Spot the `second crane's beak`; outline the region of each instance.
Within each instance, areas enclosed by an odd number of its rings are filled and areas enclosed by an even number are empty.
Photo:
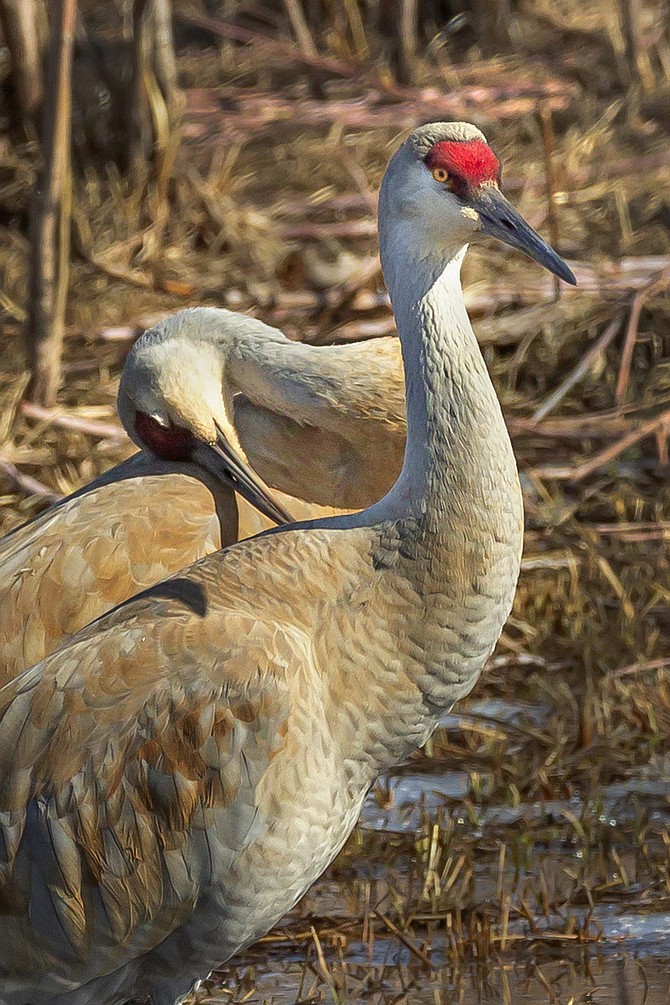
[[[483,232],[523,252],[549,271],[571,285],[576,285],[575,276],[562,258],[538,234],[494,185],[481,187],[468,202],[479,215]]]
[[[271,496],[252,470],[237,453],[217,423],[217,439],[215,443],[201,444],[199,450],[202,459],[206,450],[214,452],[222,463],[224,472],[234,489],[252,505],[274,522],[279,525],[295,522],[295,518]],[[219,477],[221,473],[218,464],[216,473]],[[212,470],[211,461],[207,469]]]

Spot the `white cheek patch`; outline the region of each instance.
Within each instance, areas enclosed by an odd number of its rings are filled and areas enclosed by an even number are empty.
[[[161,413],[157,412],[151,412],[147,414],[149,414],[151,419],[152,419],[159,425],[164,428],[168,428],[171,426],[171,422],[169,418]]]
[[[461,207],[461,215],[467,219],[471,220],[476,223],[479,223],[480,221],[479,213],[474,208],[467,206]]]

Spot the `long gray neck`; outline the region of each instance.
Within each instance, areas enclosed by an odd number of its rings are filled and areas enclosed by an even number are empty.
[[[358,516],[341,518],[337,524],[367,528],[371,560],[383,587],[366,599],[365,618],[356,620],[357,652],[365,652],[365,665],[354,664],[355,687],[366,687],[368,699],[363,716],[353,706],[346,734],[360,739],[351,761],[352,776],[368,779],[382,766],[397,763],[428,737],[444,711],[471,690],[497,641],[512,604],[519,569],[522,538],[522,503],[514,456],[498,402],[465,311],[459,273],[464,249],[425,258],[410,231],[387,234],[381,225],[382,262],[399,329],[406,373],[408,436],[403,468],[399,479],[384,499]],[[350,677],[340,681],[340,695],[352,686]],[[367,623],[372,626],[367,647],[365,633]]]
[[[519,551],[521,536],[521,505],[516,464],[500,406],[467,315],[460,280],[460,270],[466,247],[432,257],[419,250],[417,238],[409,231],[387,231],[380,230],[382,263],[400,333],[406,379],[408,437],[403,469],[399,480],[382,503],[394,514],[409,506],[411,514],[437,529],[488,538],[495,530],[496,513],[509,506],[510,497],[516,512],[516,527],[509,530],[511,548]]]

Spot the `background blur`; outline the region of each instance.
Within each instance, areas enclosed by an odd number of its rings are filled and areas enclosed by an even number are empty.
[[[137,334],[155,320],[186,305],[213,304],[250,312],[299,339],[322,343],[394,333],[376,252],[376,192],[383,168],[398,142],[422,120],[464,118],[481,126],[504,164],[503,187],[516,206],[569,260],[580,285],[560,288],[528,260],[499,245],[472,249],[463,270],[467,304],[508,420],[522,474],[527,516],[526,554],[515,609],[489,670],[471,698],[410,767],[380,784],[349,847],[278,934],[232,972],[214,994],[226,1001],[518,1001],[666,1002],[670,948],[670,499],[668,452],[670,420],[670,38],[668,5],[662,0],[180,0],[53,1],[1,0],[5,42],[0,54],[0,531],[5,532],[132,452],[115,415],[114,400],[122,360]],[[52,107],[58,88],[41,71],[59,48],[53,25],[69,14],[74,28],[72,110]],[[33,55],[15,41],[21,16],[34,26]],[[39,170],[43,194],[56,179],[58,206],[30,196]],[[57,361],[59,298],[64,302],[64,367]],[[44,95],[54,129],[40,132],[39,108]],[[33,363],[45,371],[29,385],[23,334]]]

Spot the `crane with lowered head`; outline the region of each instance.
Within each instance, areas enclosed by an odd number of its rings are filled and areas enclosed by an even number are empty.
[[[126,599],[215,550],[280,523],[360,508],[382,497],[399,472],[405,441],[404,387],[398,339],[388,338],[348,345],[316,347],[294,343],[277,330],[253,318],[218,308],[183,309],[141,335],[125,361],[118,396],[118,411],[125,428],[142,451],[0,540],[0,684],[44,657],[65,638]],[[258,474],[279,491],[270,493]]]

